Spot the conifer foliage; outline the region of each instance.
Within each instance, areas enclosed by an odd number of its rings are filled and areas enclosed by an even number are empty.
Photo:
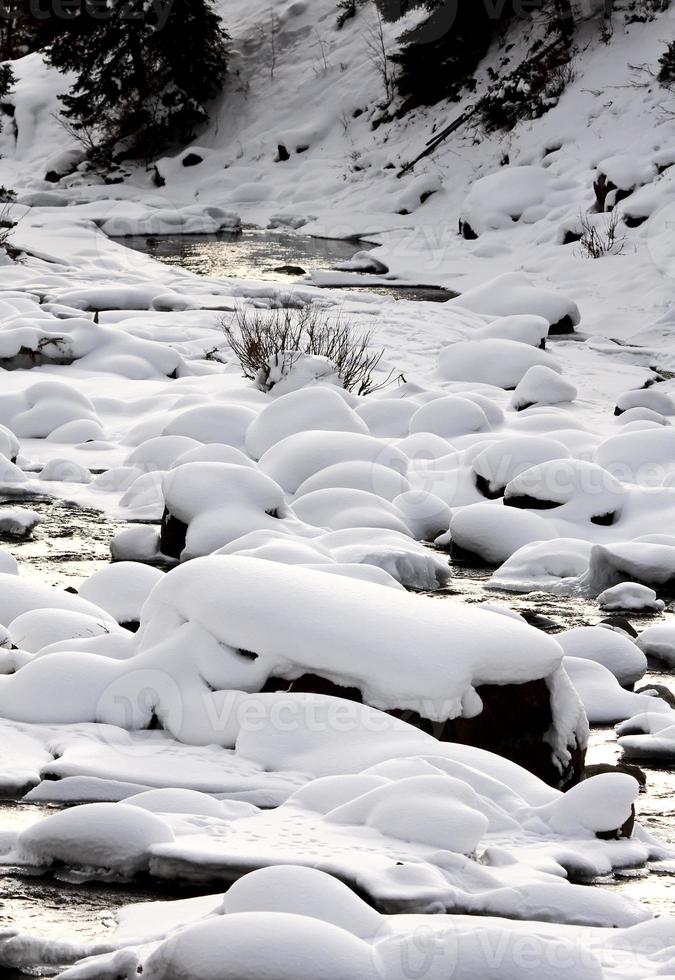
[[[64,114],[75,132],[85,134],[88,147],[95,146],[101,163],[125,157],[152,160],[165,148],[190,142],[208,119],[207,104],[222,88],[227,66],[227,35],[209,0],[157,0],[133,14],[126,0],[109,0],[106,15],[91,16],[88,4],[81,7],[76,15],[60,26],[47,53],[49,60],[58,70],[76,72],[76,81],[69,94],[63,96]]]

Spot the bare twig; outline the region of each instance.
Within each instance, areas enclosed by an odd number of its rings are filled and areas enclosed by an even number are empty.
[[[579,243],[581,254],[594,259],[600,258],[606,255],[618,255],[623,252],[625,244],[625,235],[619,234],[619,213],[614,209],[603,226],[599,226],[597,222],[592,221],[588,215],[582,212],[580,216],[580,222],[582,234]]]

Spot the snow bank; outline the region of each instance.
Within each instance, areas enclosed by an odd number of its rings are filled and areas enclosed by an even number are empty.
[[[466,198],[460,222],[465,237],[481,236],[485,231],[511,228],[516,222],[534,223],[547,215],[551,210],[572,199],[576,188],[575,182],[558,177],[549,169],[533,166],[506,166],[497,172],[481,178],[473,183]]]
[[[458,297],[449,301],[448,306],[468,310],[479,314],[496,317],[524,314],[542,316],[549,322],[549,333],[568,332],[581,321],[578,307],[572,300],[557,292],[532,285],[524,274],[515,272],[503,274],[479,286],[464,292]]]
[[[556,639],[560,644],[566,657],[571,657],[589,660],[600,664],[608,669],[624,687],[631,687],[643,676],[647,669],[647,660],[642,652],[628,636],[602,626],[579,626],[556,635]]]
[[[551,355],[528,344],[506,339],[493,338],[488,339],[457,342],[443,349],[439,357],[438,368],[439,374],[444,380],[480,383],[506,389],[515,389],[529,370],[534,366],[542,366],[557,374],[561,373],[560,367]]]
[[[172,841],[173,834],[165,822],[158,817],[142,809],[119,803],[95,803],[72,808],[33,825],[19,835],[18,843],[19,853],[38,864],[50,864],[57,861],[70,866],[112,870],[126,877],[145,869],[148,862],[148,849],[154,844]]]

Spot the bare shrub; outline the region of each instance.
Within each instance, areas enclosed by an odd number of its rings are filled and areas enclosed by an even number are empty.
[[[375,17],[367,29],[365,37],[366,46],[370,62],[381,79],[386,93],[387,102],[391,102],[395,93],[396,82],[387,48],[383,20],[379,10],[375,10]]]
[[[618,213],[615,209],[608,216],[607,220],[601,225],[597,224],[585,213],[580,213],[580,220],[581,236],[579,240],[579,247],[583,256],[596,259],[608,255],[618,255],[623,252],[625,243],[625,236],[619,232],[619,224],[620,218]]]
[[[245,377],[266,389],[271,367],[287,363],[290,355],[297,359],[303,355],[324,357],[332,363],[345,389],[360,395],[366,395],[383,388],[395,378],[393,370],[383,379],[376,379],[375,373],[385,353],[384,349],[372,348],[370,331],[356,337],[349,322],[339,313],[335,314],[315,305],[308,305],[299,310],[284,309],[264,310],[238,307],[229,321],[223,319],[222,328],[229,344],[240,362]]]
[[[11,254],[11,238],[17,222],[11,219],[11,207],[9,202],[0,207],[0,251]],[[7,194],[13,194],[13,192],[7,192]],[[0,202],[4,200],[0,197]],[[7,202],[7,198],[3,201]],[[1,190],[6,190],[2,187]]]

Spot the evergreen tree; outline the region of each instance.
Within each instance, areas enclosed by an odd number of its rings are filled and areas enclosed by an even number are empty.
[[[48,42],[49,18],[37,18],[25,0],[2,0],[2,15],[0,19],[0,57],[7,59],[16,59],[41,48]]]
[[[13,86],[15,79],[11,66],[8,64],[0,64],[0,107],[9,94]]]
[[[205,106],[221,89],[227,66],[226,34],[209,0],[167,0],[143,5],[143,11],[130,17],[130,5],[124,0],[109,0],[108,15],[93,17],[86,4],[68,21],[62,22],[48,52],[49,62],[60,70],[77,72],[77,79],[70,93],[62,97],[66,117],[76,130],[97,142],[99,155],[104,159],[121,156],[151,159],[169,145],[188,143],[209,118]]]
[[[420,104],[432,104],[444,98],[456,98],[463,87],[471,83],[472,73],[494,39],[503,33],[519,7],[511,0],[501,3],[486,3],[475,0],[375,0],[386,19],[395,19],[411,7],[426,6],[428,14],[419,25],[403,36],[401,50],[391,58],[398,65],[397,84],[400,92],[407,100],[407,108]],[[573,24],[568,0],[530,0],[527,9],[532,12],[537,9],[550,9],[552,19],[563,33],[567,33]]]

